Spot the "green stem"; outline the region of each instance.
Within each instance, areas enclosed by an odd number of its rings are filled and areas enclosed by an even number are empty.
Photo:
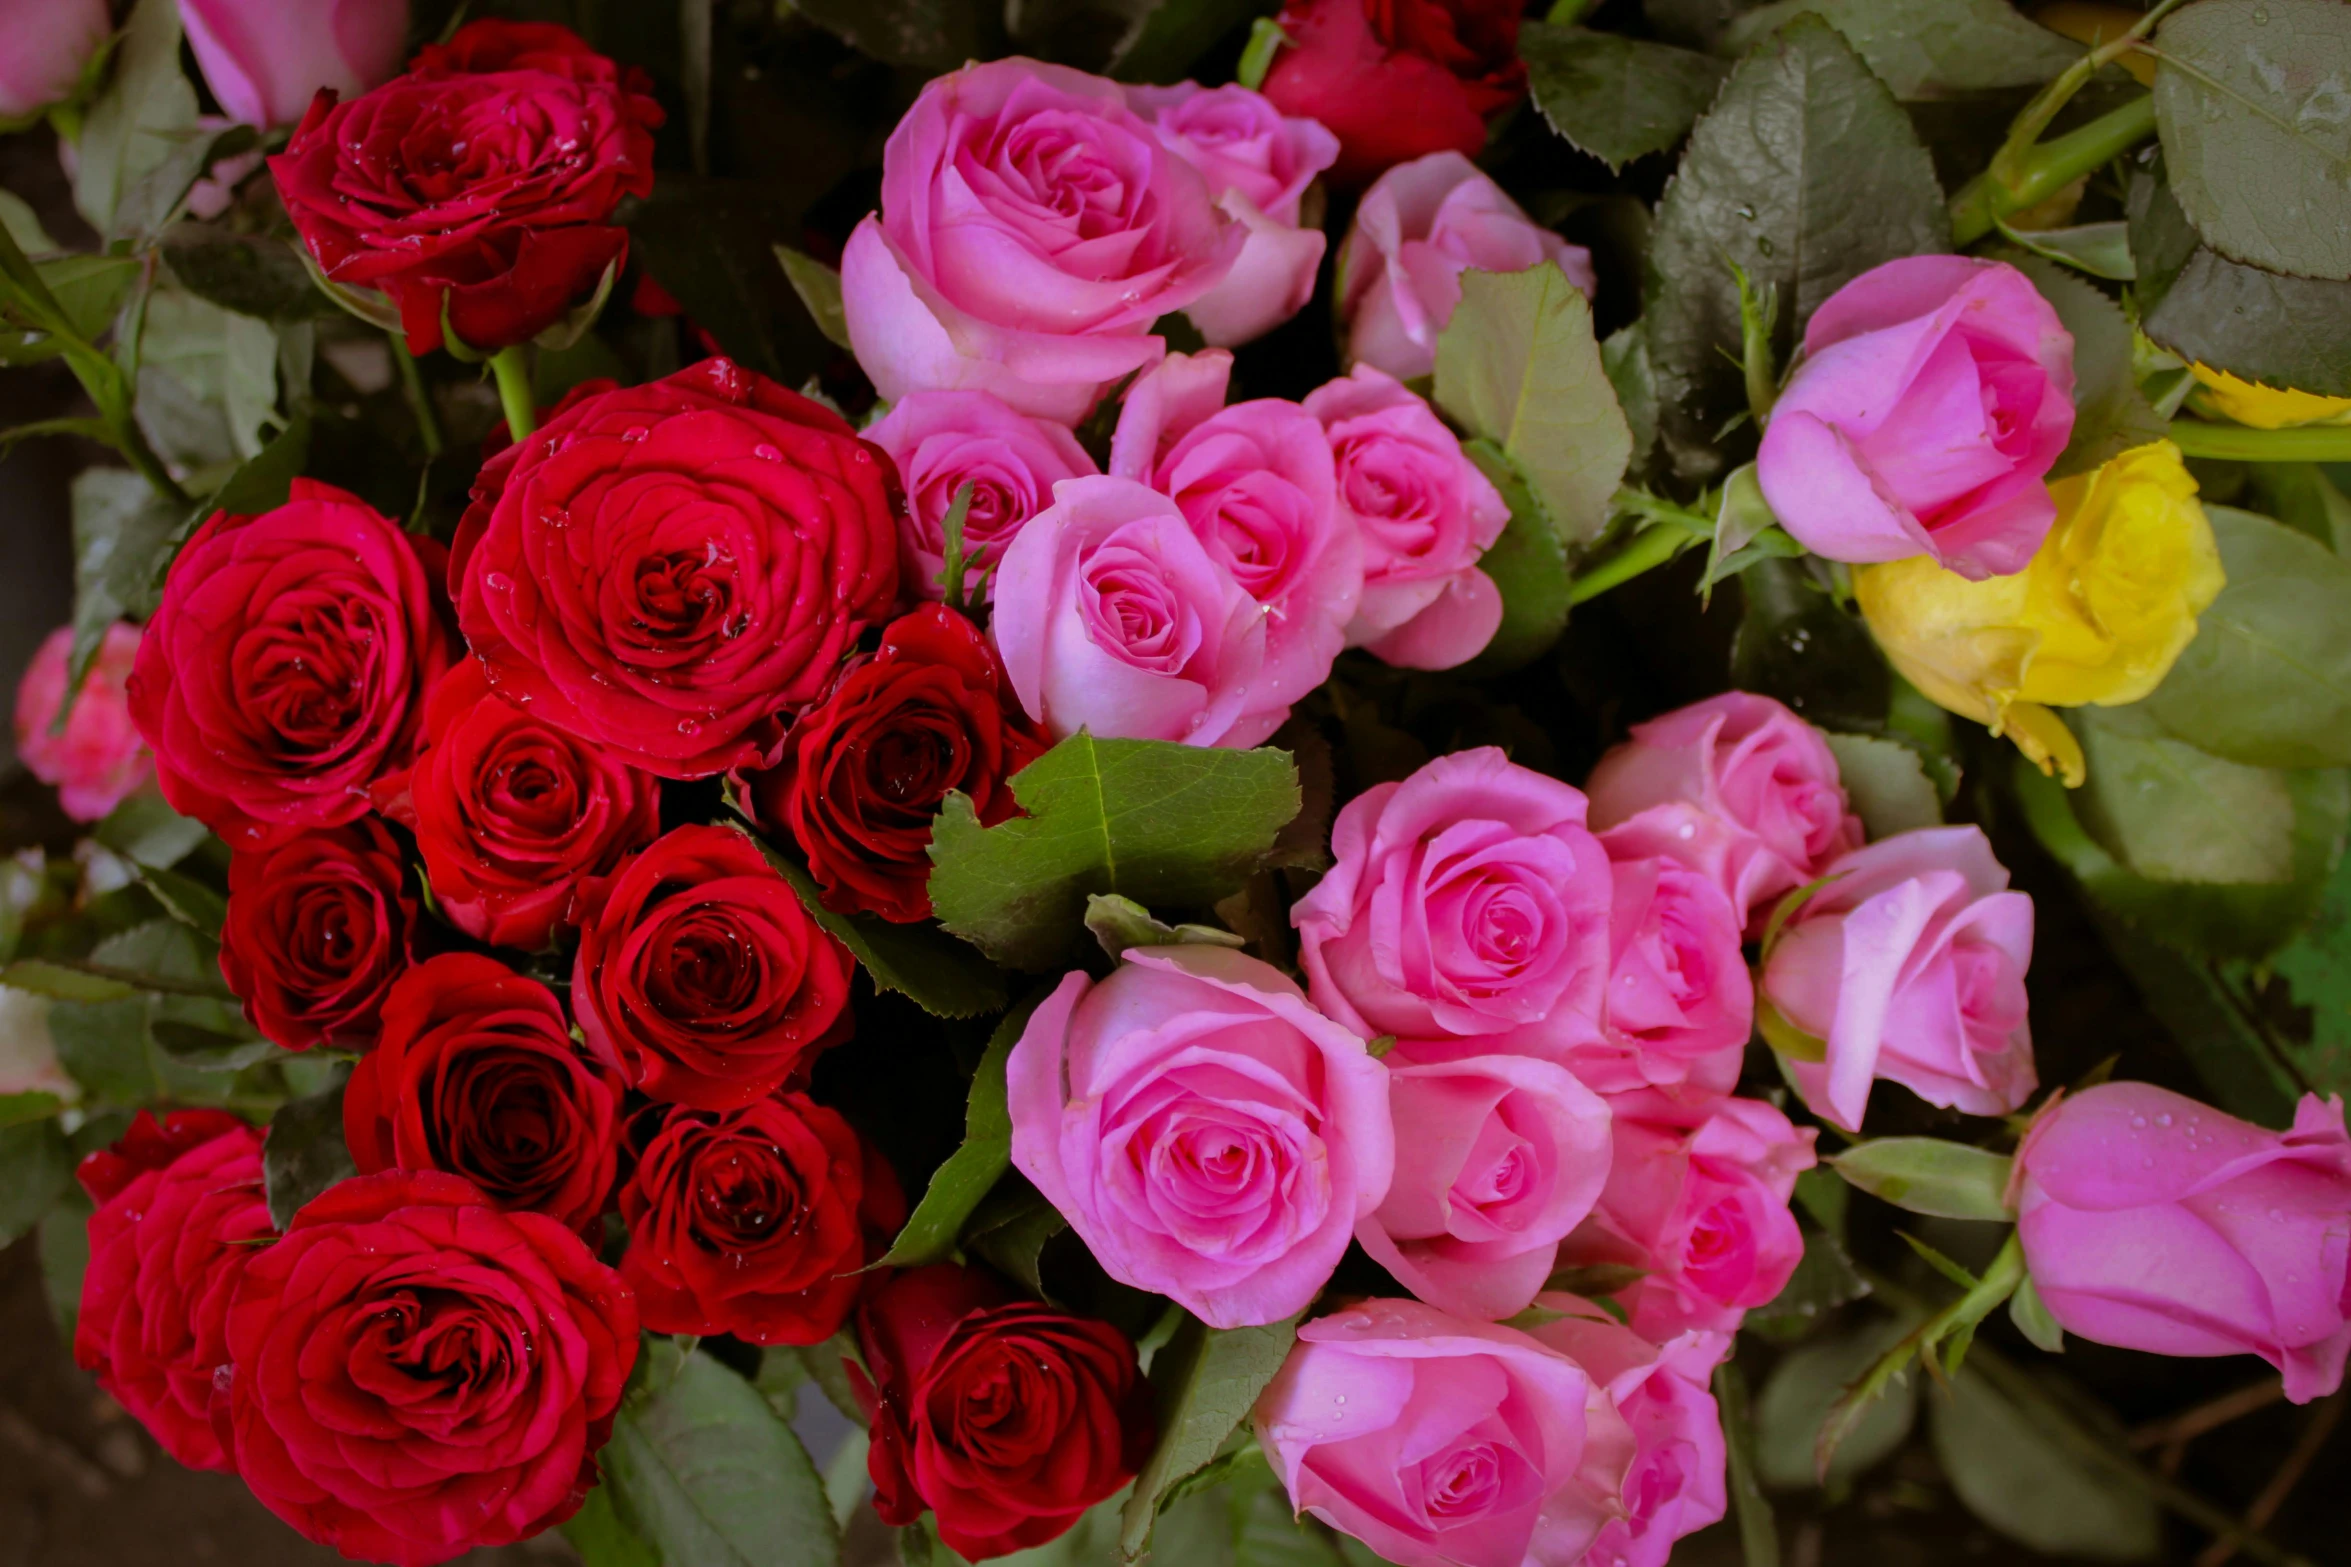
[[[1696,541],[1697,536],[1672,523],[1649,527],[1570,582],[1569,605],[1583,603],[1669,561]]]
[[[436,459],[444,453],[444,443],[442,433],[417,361],[407,345],[404,333],[395,330],[387,334],[403,386],[418,424],[420,436],[428,459]]]
[[[2185,419],[2171,421],[2167,434],[2186,456],[2252,462],[2351,462],[2351,426],[2313,426],[2270,430]]]
[[[1251,33],[1236,68],[1236,82],[1253,90],[1261,87],[1281,47],[1290,42],[1275,18],[1261,16],[1253,23]]]
[[[1755,1435],[1744,1374],[1735,1360],[1725,1360],[1715,1371],[1713,1383],[1726,1440],[1728,1474],[1745,1567],[1777,1567],[1781,1559],[1775,1516],[1755,1473]]]
[[[489,364],[495,378],[511,437],[519,443],[537,429],[535,401],[532,392],[530,371],[523,345],[515,344],[501,349],[489,359]]]
[[[2034,148],[2014,181],[2002,184],[1988,173],[1971,180],[1951,201],[1954,240],[1964,247],[1993,231],[1995,220],[2044,201],[2074,180],[2094,171],[2155,133],[2156,120],[2153,94],[2146,94],[2072,132]]]

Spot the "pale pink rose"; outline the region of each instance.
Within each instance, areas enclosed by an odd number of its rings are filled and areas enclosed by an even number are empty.
[[[1863,826],[1849,808],[1834,756],[1817,730],[1769,697],[1732,690],[1632,727],[1631,739],[1603,755],[1588,780],[1593,822],[1602,831],[1615,831],[1652,808],[1673,807],[1622,833],[1619,855],[1670,854],[1717,880],[1744,921],[1761,918],[1780,894],[1814,881],[1828,861],[1863,844]]]
[[[382,83],[398,72],[409,23],[409,0],[178,0],[187,39],[215,99],[233,120],[262,127],[291,126],[300,121],[318,90],[329,87],[348,99]]]
[[[125,688],[141,638],[140,628],[119,621],[109,627],[61,735],[52,726],[65,696],[73,631],[60,626],[42,642],[21,678],[13,714],[17,753],[34,776],[56,788],[64,812],[78,821],[97,822],[154,776],[153,756],[130,719]]]
[[[1284,1366],[1257,1401],[1252,1418],[1260,1444],[1295,1508],[1361,1541],[1397,1567],[1574,1567],[1616,1511],[1635,1440],[1600,1381],[1572,1358],[1515,1329],[1455,1318],[1414,1300],[1374,1300],[1305,1323]]]
[[[1605,851],[1585,828],[1586,800],[1575,788],[1510,762],[1499,748],[1485,747],[1439,757],[1402,781],[1375,785],[1342,808],[1333,827],[1334,866],[1291,911],[1312,996],[1324,1010],[1361,1033],[1456,1047],[1455,1053],[1521,1052],[1564,1060],[1569,1049],[1598,1040],[1601,993],[1609,962],[1610,875]]]
[[[1605,1094],[1652,1087],[1694,1105],[1729,1093],[1737,1081],[1752,1028],[1754,987],[1741,949],[1741,922],[1713,879],[1666,855],[1625,856],[1621,839],[1606,833],[1600,841],[1612,856],[1611,966],[1602,1011],[1602,1038],[1569,1053],[1568,1064],[1586,1084]]]
[[[107,0],[0,0],[0,71],[0,121],[27,118],[73,94],[88,63],[113,30]]]
[[[2351,1338],[2351,1147],[2340,1097],[2303,1096],[2290,1132],[2271,1132],[2150,1084],[2103,1084],[2057,1102],[2037,1119],[2017,1155],[2014,1180],[2019,1237],[2035,1288],[2062,1328],[2096,1342],[2171,1356],[2259,1355],[2281,1371],[2287,1396],[2297,1404],[2332,1394],[2341,1385]]]
[[[1347,329],[1347,356],[1406,380],[1432,373],[1438,337],[1460,302],[1462,271],[1517,272],[1551,261],[1588,297],[1597,286],[1589,252],[1536,225],[1505,192],[1458,151],[1435,152],[1387,170],[1364,195],[1337,257],[1338,312]]]
[[[1293,983],[1264,962],[1216,946],[1135,948],[1105,981],[1071,972],[1033,1014],[1007,1063],[1012,1162],[1067,1221],[1107,1273],[1123,1283],[1172,1298],[1215,1328],[1276,1322],[1303,1309],[1328,1281],[1360,1219],[1378,1207],[1389,1185],[1393,1156],[1385,1070],[1360,1038],[1316,1011]]]
[[[1758,454],[1757,477],[1779,523],[1809,549],[1830,559],[1857,563],[1890,561],[1924,554],[1971,580],[2022,571],[2055,519],[2044,479],[2069,440],[2074,420],[2073,339],[2025,274],[2006,263],[1932,254],[1888,262],[1851,281],[1822,304],[1807,325],[1803,359],[1774,406]]]
[[[881,211],[858,226],[842,258],[843,307],[856,356],[886,401],[926,388],[989,390],[1023,412],[1074,424],[1085,416],[1107,384],[1157,362],[1166,345],[1149,331],[1160,316],[1187,308],[1227,276],[1246,241],[1246,230],[1221,213],[1204,179],[1127,106],[1118,84],[1077,71],[1015,57],[967,67],[929,82],[885,145]]]
[[[1608,1107],[1564,1067],[1527,1056],[1482,1055],[1446,1061],[1414,1062],[1404,1046],[1388,1056],[1389,1102],[1397,1146],[1404,1151],[1382,1205],[1357,1226],[1357,1237],[1368,1254],[1417,1297],[1458,1316],[1492,1321],[1513,1316],[1531,1304],[1552,1270],[1557,1244],[1589,1213],[1607,1179],[1611,1156]]]
[[[1500,591],[1477,563],[1506,528],[1510,513],[1498,490],[1463,452],[1459,441],[1421,398],[1376,366],[1358,363],[1349,376],[1326,384],[1307,397],[1303,407],[1323,425],[1333,450],[1340,510],[1352,518],[1362,542],[1364,586],[1346,641],[1400,667],[1437,669],[1455,667],[1482,652],[1501,622]]]
[[[2037,1087],[2024,980],[2031,956],[2035,913],[2030,896],[2014,891],[1979,827],[1957,826],[1905,832],[1850,853],[1826,867],[1831,879],[1782,929],[1762,965],[1761,993],[1795,1029],[1825,1041],[1825,1061],[1787,1061],[1790,1078],[1814,1112],[1847,1131],[1859,1131],[1874,1078],[1898,1082],[1930,1103],[1992,1117],[2019,1108]]]
[[[967,586],[994,568],[1017,530],[1052,502],[1053,486],[1061,480],[1096,474],[1098,467],[1065,426],[1017,412],[990,392],[916,391],[906,396],[863,433],[890,455],[904,484],[908,506],[899,523],[902,581],[915,595],[932,600],[943,598],[944,522],[958,491],[968,482],[974,493],[963,526]]]
[[[1155,739],[1234,747],[1254,746],[1280,725],[1280,713],[1258,713],[1251,704],[1265,664],[1265,617],[1250,594],[1200,541],[1175,502],[1140,483],[1113,476],[1062,481],[1052,504],[1023,527],[1005,551],[995,576],[990,631],[1024,711],[1060,739],[1088,727],[1096,736]]]

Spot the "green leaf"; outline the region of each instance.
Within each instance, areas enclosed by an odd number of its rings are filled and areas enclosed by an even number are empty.
[[[1643,323],[1637,320],[1603,339],[1601,346],[1604,367],[1633,437],[1633,449],[1627,469],[1637,473],[1643,469],[1656,445],[1660,413],[1658,388]]]
[[[665,170],[653,196],[624,210],[621,219],[630,232],[633,255],[677,300],[696,325],[711,333],[728,355],[750,369],[792,385],[821,341],[775,258],[774,244],[797,227],[797,216],[781,205],[776,191],[764,182],[700,177]]]
[[[867,1419],[846,1372],[846,1362],[860,1356],[854,1333],[845,1329],[823,1343],[784,1350],[780,1348],[772,1353],[789,1353],[796,1356],[809,1377],[838,1412],[852,1424],[863,1425]]]
[[[1915,749],[1899,742],[1866,735],[1824,731],[1823,736],[1837,760],[1841,780],[1872,841],[1922,827],[1940,826],[1943,821],[1940,799]]]
[[[1778,698],[1816,725],[1854,731],[1873,731],[1885,722],[1890,700],[1889,672],[1861,620],[1847,613],[1796,559],[1763,559],[1743,571],[1737,580],[1744,607],[1731,650],[1732,685]]]
[[[1153,1361],[1152,1380],[1159,1392],[1158,1442],[1142,1470],[1124,1510],[1119,1542],[1124,1559],[1132,1563],[1147,1554],[1160,1500],[1181,1481],[1208,1463],[1247,1417],[1255,1401],[1281,1367],[1295,1340],[1299,1317],[1268,1325],[1215,1331],[1189,1316]]]
[[[54,1117],[64,1104],[55,1094],[43,1091],[25,1091],[0,1095],[0,1129]]]
[[[124,469],[93,467],[78,473],[71,483],[76,585],[73,646],[69,662],[73,690],[96,656],[109,626],[119,619],[150,613],[156,600],[151,591],[157,560],[182,519],[139,475]]]
[[[2327,470],[2316,463],[2263,463],[2248,466],[2248,488],[2257,499],[2257,510],[2334,552],[2339,557],[2351,556],[2351,500],[2328,475]]]
[[[559,1528],[577,1552],[584,1567],[664,1567],[660,1555],[620,1519],[612,1503],[611,1487],[602,1483],[591,1489],[579,1512]]]
[[[95,827],[92,835],[104,846],[140,866],[167,868],[178,864],[211,834],[202,824],[175,811],[151,783],[129,796]]]
[[[2053,262],[2111,281],[2134,282],[2137,268],[2130,247],[2128,224],[2119,219],[2054,229],[2027,231],[2012,229],[2004,221],[1996,220],[2003,235],[2012,243]]]
[[[1042,1255],[1047,1244],[1068,1228],[1067,1220],[1038,1193],[1022,1184],[999,1190],[973,1214],[966,1228],[964,1247],[1041,1299],[1049,1295],[1041,1273]]]
[[[170,916],[213,942],[219,939],[227,914],[227,901],[223,894],[187,876],[168,869],[148,866],[136,866],[139,878]]]
[[[2121,1480],[2112,1471],[2088,1466],[2069,1448],[2053,1440],[2038,1419],[2019,1410],[1980,1375],[1963,1373],[1954,1379],[1947,1395],[1931,1399],[1929,1425],[1937,1460],[1961,1501],[1990,1527],[2040,1552],[2108,1561],[2150,1560],[2158,1556],[2162,1539],[2159,1515],[2148,1493]]]
[[[1932,1137],[1897,1137],[1861,1142],[1830,1161],[1846,1182],[1889,1203],[1917,1213],[1960,1219],[2005,1221],[2011,1218],[2004,1195],[2012,1164],[2008,1157]]]
[[[1201,57],[1226,36],[1259,15],[1269,15],[1278,7],[1267,0],[1163,0],[1149,6],[1117,44],[1107,73],[1119,81],[1169,85],[1186,80]]]
[[[2265,885],[2290,883],[2295,872],[2294,803],[2286,774],[2217,758],[2167,733],[2150,715],[2128,708],[2081,710],[2073,722],[2088,761],[2089,781],[2076,797],[2076,813],[2093,838],[2120,863],[2138,875],[2155,881]]]
[[[148,299],[137,388],[138,425],[163,457],[193,467],[210,467],[256,457],[266,445],[268,428],[276,422],[278,341],[272,324],[223,309],[177,288],[158,288]]]
[[[301,1208],[333,1184],[357,1172],[343,1133],[343,1101],[350,1071],[344,1065],[321,1092],[281,1104],[270,1122],[264,1137],[263,1162],[265,1192],[273,1224],[282,1232]]]
[[[1087,893],[1120,893],[1148,907],[1205,908],[1238,888],[1270,852],[1281,829],[1301,809],[1301,788],[1289,754],[1273,749],[1235,751],[1142,740],[1096,738],[1083,732],[1063,741],[1010,780],[1024,816],[982,828],[968,797],[953,791],[934,825],[930,887],[934,908],[947,930],[1014,968],[1043,971],[1062,961],[1080,937]]]
[[[1870,1294],[1869,1285],[1859,1275],[1842,1243],[1833,1235],[1818,1229],[1804,1228],[1804,1256],[1779,1294],[1763,1306],[1750,1310],[1742,1324],[1748,1329],[1797,1337],[1809,1331],[1827,1311]]]
[[[968,1103],[964,1141],[933,1175],[921,1199],[888,1251],[874,1266],[912,1267],[942,1260],[952,1254],[965,1223],[1010,1166],[1011,1121],[1007,1103],[1006,1062],[1045,992],[1041,991],[1010,1010],[994,1032],[973,1077]]]
[[[843,351],[851,349],[842,297],[842,285],[839,271],[798,250],[779,244],[774,247],[776,257],[809,315],[825,338]]]
[[[1519,46],[1534,103],[1554,130],[1578,148],[1618,169],[1637,157],[1669,149],[1681,140],[1713,97],[1730,67],[1705,54],[1626,36],[1529,20],[1521,25]]]
[[[15,241],[19,249],[29,256],[39,256],[61,249],[55,239],[49,235],[32,206],[12,192],[0,188],[0,225]]]
[[[817,884],[806,868],[754,835],[770,865],[789,883],[816,922],[844,943],[880,989],[903,993],[934,1016],[968,1019],[1003,1009],[1008,998],[1003,975],[976,952],[927,923],[897,924],[869,914],[844,915],[824,907]]]
[[[2155,96],[2160,134],[2173,191],[2208,245],[2227,257],[2273,272],[2335,280],[2351,279],[2351,226],[2343,218],[2346,185],[2351,180],[2351,12],[2337,0],[2203,0],[2172,15],[2159,30]]]
[[[1500,672],[1525,666],[1551,648],[1563,632],[1569,615],[1572,580],[1565,543],[1515,462],[1494,443],[1480,436],[1462,443],[1464,451],[1495,486],[1510,510],[1510,522],[1478,564],[1499,588],[1504,608],[1495,634],[1478,658],[1476,670]]]
[[[17,960],[0,969],[0,985],[69,1003],[116,1003],[134,995],[134,987],[119,980],[46,959],[32,958]]]
[[[1781,1560],[1776,1520],[1758,1477],[1757,1432],[1744,1371],[1735,1358],[1726,1358],[1714,1371],[1712,1388],[1722,1418],[1726,1450],[1726,1481],[1745,1567],[1778,1567]]]
[[[2324,396],[2351,396],[2351,283],[2284,276],[2234,262],[2207,248],[2197,248],[2160,299],[2145,307],[2141,327],[2151,340],[2185,359],[2273,387],[2292,388]]]
[[[84,340],[95,341],[105,334],[140,274],[140,264],[135,256],[69,255],[32,264],[74,331]],[[64,351],[66,341],[28,319],[0,327],[0,364],[25,365],[56,357]],[[22,315],[20,311],[0,311],[0,318]]]
[[[218,224],[185,220],[169,227],[158,244],[173,274],[187,291],[223,309],[247,316],[282,322],[307,320],[332,315],[336,306],[313,286],[310,272],[296,251],[297,241],[275,235],[240,233]]]
[[[1900,1319],[1880,1318],[1855,1329],[1795,1348],[1774,1367],[1756,1401],[1757,1469],[1763,1484],[1778,1490],[1807,1490],[1823,1483],[1814,1464],[1816,1442],[1823,1424],[1845,1390],[1903,1336],[1909,1326]],[[1838,1488],[1887,1457],[1906,1439],[1916,1418],[1915,1384],[1906,1380],[1889,1387],[1839,1445],[1828,1471],[1827,1484]]]
[[[2000,257],[2023,270],[2074,338],[2076,418],[2071,438],[2050,475],[2055,478],[2093,470],[2126,450],[2161,439],[2167,427],[2141,391],[2134,373],[2132,328],[2120,308],[2100,290],[2057,263],[2039,256],[2010,252]]]
[[[1116,962],[1131,948],[1167,945],[1209,945],[1240,949],[1247,945],[1245,938],[1225,929],[1192,923],[1171,926],[1158,920],[1139,904],[1120,895],[1088,894],[1085,923],[1107,955]]]
[[[131,217],[159,220],[162,213],[131,213],[129,198],[144,179],[168,163],[183,167],[186,148],[213,138],[197,127],[198,100],[180,65],[181,29],[176,0],[139,0],[130,11],[107,88],[89,108],[76,149],[75,203],[94,228],[111,237],[132,231]],[[181,189],[199,172],[191,167]]]
[[[2290,1123],[2303,1086],[2284,1066],[2284,1056],[2225,978],[2224,969],[2197,953],[2160,941],[2092,898],[2086,908],[2103,943],[2127,975],[2148,1010],[2180,1046],[2218,1107],[2256,1124],[2278,1126]]]
[[[2320,1093],[2351,1090],[2351,856],[2346,856],[2334,869],[2318,912],[2308,927],[2274,956],[2273,970],[2286,982],[2296,1003],[2312,1011],[2312,1036],[2309,1045],[2293,1052],[2302,1077]]]
[[[69,1183],[38,1225],[38,1243],[44,1292],[64,1343],[72,1344],[89,1257],[88,1221],[95,1207],[77,1184]]]
[[[1836,27],[1898,98],[1905,100],[1944,98],[1983,90],[2035,86],[2056,77],[2083,55],[2083,48],[2028,21],[2003,0],[1783,0],[1746,12],[1731,23],[1718,47],[1735,54],[1800,13],[1816,13]]]
[[[34,1228],[70,1185],[74,1160],[63,1133],[54,1120],[41,1120],[0,1128],[0,1246],[10,1245]]]
[[[2009,1313],[2012,1322],[2028,1341],[2049,1354],[2062,1353],[2064,1336],[2062,1328],[2051,1314],[2028,1273],[2009,1300]]]
[[[794,9],[860,51],[894,66],[914,68],[929,76],[945,72],[983,55],[978,8],[967,0],[796,0]]]

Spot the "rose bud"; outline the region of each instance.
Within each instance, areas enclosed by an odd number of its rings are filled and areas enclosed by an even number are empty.
[[[941,1539],[962,1557],[976,1561],[1042,1545],[1064,1533],[1088,1507],[1112,1495],[1138,1472],[1153,1442],[1152,1396],[1131,1344],[1110,1326],[1014,1298],[990,1276],[972,1268],[938,1264],[895,1275],[870,1293],[857,1312],[857,1335],[870,1375],[851,1364],[852,1385],[872,1412],[868,1469],[882,1521],[903,1527],[933,1509]]]
[[[1736,1084],[1753,1024],[1754,985],[1742,950],[1740,920],[1716,881],[1664,853],[1629,858],[1637,830],[1620,828],[1600,838],[1612,861],[1611,968],[1605,988],[1600,1040],[1572,1048],[1566,1062],[1587,1085],[1604,1094],[1651,1087],[1696,1103],[1729,1093]]]
[[[1521,8],[1507,0],[1397,0],[1389,5],[1360,0],[1291,0],[1279,19],[1288,46],[1278,52],[1264,82],[1266,97],[1284,113],[1316,121],[1334,131],[1342,148],[1332,178],[1352,189],[1393,165],[1444,149],[1469,157],[1486,147],[1487,121],[1523,97],[1526,77],[1516,49]]]
[[[323,9],[315,0],[178,0],[189,46],[215,99],[232,120],[259,127],[291,126],[301,120],[319,89],[329,89],[340,95],[359,94],[391,77],[397,69],[409,22],[409,0],[338,0]]]
[[[91,61],[105,45],[114,28],[107,0],[19,0],[6,8],[7,50],[0,53],[0,120],[30,120],[46,108],[74,96]]]
[[[2271,1132],[2150,1084],[2107,1083],[2057,1101],[2037,1119],[2016,1156],[2014,1183],[2019,1237],[2034,1288],[2062,1328],[2096,1342],[2171,1356],[2259,1355],[2282,1373],[2286,1396],[2297,1404],[2330,1395],[2341,1385],[2350,1339],[2351,1152],[2340,1097],[2303,1096],[2290,1132]]]
[[[251,1023],[266,1038],[290,1051],[314,1048],[364,1049],[376,1040],[381,1009],[393,983],[407,967],[419,912],[398,845],[381,823],[370,817],[341,828],[301,834],[271,849],[236,851],[231,861],[227,910],[221,935],[220,969]]]
[[[1066,426],[1018,412],[991,393],[982,391],[918,391],[908,394],[863,433],[891,457],[906,487],[907,507],[899,522],[901,583],[905,593],[933,600],[944,597],[945,520],[959,491],[969,484],[973,493],[962,526],[967,596],[992,592],[994,570],[1015,533],[1053,501],[1054,486],[1061,480],[1096,474],[1099,468]]]
[[[222,1110],[171,1110],[160,1123],[146,1110],[139,1111],[120,1140],[82,1160],[78,1178],[96,1207],[88,1222],[89,1259],[74,1325],[74,1359],[178,1461],[195,1469],[232,1470],[236,1466],[210,1419],[216,1371],[227,1364],[226,1315],[240,1276],[261,1242],[274,1234],[262,1190],[261,1135]]]
[[[57,789],[60,808],[78,822],[97,822],[154,776],[154,759],[130,717],[126,688],[141,636],[139,628],[119,620],[108,627],[61,734],[54,723],[66,695],[73,627],[61,626],[43,640],[25,669],[17,691],[13,719],[17,755],[35,777]]]

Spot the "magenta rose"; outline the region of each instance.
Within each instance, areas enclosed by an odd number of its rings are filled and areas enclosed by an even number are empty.
[[[2056,515],[2043,480],[2070,438],[2074,420],[2073,339],[2026,275],[2006,263],[1932,254],[1888,262],[1847,283],[1819,307],[1806,327],[1803,358],[1773,408],[1758,454],[1757,478],[1780,524],[1809,549],[1830,559],[1863,564],[1926,555],[1970,580],[2019,572],[2036,552]]]
[[[34,776],[57,789],[61,809],[76,821],[97,822],[154,776],[154,758],[131,719],[126,688],[141,637],[138,627],[118,621],[108,627],[61,733],[54,727],[69,681],[73,627],[61,625],[39,644],[19,683],[14,710],[14,732],[18,756]]]
[[[1172,1298],[1215,1328],[1278,1322],[1306,1307],[1327,1281],[1360,1221],[1377,1209],[1389,1186],[1393,1153],[1385,1069],[1360,1038],[1317,1012],[1293,983],[1262,961],[1216,946],[1136,948],[1105,981],[1073,971],[1035,1011],[1007,1061],[1012,1162],[1065,1218],[1113,1279]]]
[[[5,29],[9,47],[0,52],[0,121],[32,120],[44,109],[73,95],[86,68],[114,31],[107,0],[15,0],[0,8],[0,27]]]
[[[1601,1039],[1572,1051],[1567,1062],[1588,1085],[1605,1094],[1653,1086],[1685,1101],[1697,1102],[1729,1093],[1737,1082],[1753,1023],[1753,984],[1742,950],[1740,920],[1715,881],[1665,854],[1625,857],[1623,840],[1612,834],[1601,838],[1612,859],[1611,966],[1605,991]]]
[[[1016,532],[1052,502],[1055,483],[1100,472],[1066,426],[1018,412],[992,393],[983,391],[915,391],[898,402],[863,434],[892,458],[904,483],[908,506],[899,520],[901,583],[907,593],[934,601],[944,597],[945,520],[959,491],[968,484],[973,492],[962,527],[967,590],[992,591],[993,571]]]
[[[189,45],[213,94],[231,120],[261,127],[292,126],[302,119],[316,93],[323,87],[349,98],[390,78],[398,68],[409,21],[409,0],[180,0],[179,8]]]

